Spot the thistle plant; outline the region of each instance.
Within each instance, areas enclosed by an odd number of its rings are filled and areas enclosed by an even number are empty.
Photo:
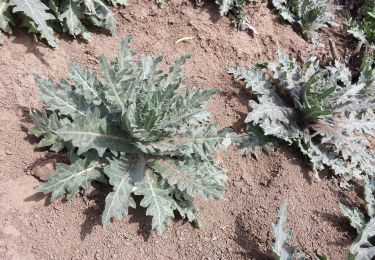
[[[318,36],[316,32],[319,29],[326,26],[328,24],[332,24],[334,21],[334,10],[337,9],[329,0],[272,0],[272,3],[282,18],[284,20],[288,22],[294,26],[297,30],[301,32],[302,36],[311,41],[316,42],[318,41]]]
[[[356,229],[358,235],[356,239],[352,244],[349,251],[348,256],[348,260],[372,260],[375,256],[375,245],[374,241],[375,235],[375,200],[374,196],[375,188],[375,183],[373,179],[364,178],[364,192],[367,212],[367,216],[361,212],[358,208],[350,208],[340,203],[341,210],[344,216],[348,218],[352,227]]]
[[[72,199],[80,189],[89,190],[93,181],[111,185],[114,190],[107,195],[102,220],[105,227],[112,218],[120,219],[128,213],[128,207],[137,207],[134,195],[141,196],[140,206],[147,209],[146,214],[152,217],[152,227],[161,233],[177,212],[182,218],[192,222],[197,222],[197,209],[192,198],[197,195],[207,199],[220,199],[226,177],[225,173],[214,159],[215,149],[218,145],[223,149],[232,142],[233,136],[228,129],[218,130],[216,126],[208,123],[209,113],[204,109],[208,99],[218,91],[214,89],[185,88],[182,83],[183,75],[183,66],[190,55],[185,55],[176,60],[165,73],[157,68],[162,57],[143,56],[138,63],[132,60],[134,54],[129,48],[130,36],[122,41],[116,60],[110,62],[104,56],[100,57],[101,73],[100,77],[86,68],[83,69],[76,65],[71,65],[68,80],[61,80],[59,84],[36,76],[36,82],[40,91],[40,99],[48,105],[43,113],[32,112],[35,127],[29,132],[41,138],[38,147],[47,147],[56,152],[65,148],[72,164],[57,164],[57,172],[49,175],[47,181],[36,188],[39,192],[52,193],[51,201],[65,196]]]
[[[257,97],[249,102],[251,110],[245,121],[249,127],[249,139],[244,145],[243,152],[254,154],[258,153],[260,148],[273,149],[276,140],[295,145],[308,157],[317,176],[319,171],[326,169],[330,169],[343,178],[342,184],[348,184],[348,181],[374,175],[375,153],[373,142],[375,126],[375,72],[372,59],[365,57],[361,69],[361,73],[358,79],[353,79],[350,70],[344,65],[338,62],[325,68],[321,67],[317,58],[312,55],[301,67],[292,56],[282,54],[279,49],[278,54],[279,62],[258,64],[248,70],[244,68],[229,68],[228,72],[234,75],[235,79],[245,81],[246,87]]]
[[[348,27],[348,32],[360,41],[367,44],[374,44],[375,40],[375,3],[371,1],[365,1],[359,9],[359,16],[355,19],[351,18],[351,17],[344,20],[344,24]]]
[[[52,47],[57,47],[57,42],[54,36],[54,31],[67,33],[75,37],[79,36],[90,42],[91,37],[85,26],[87,24],[105,28],[114,34],[116,29],[116,19],[107,4],[114,5],[119,5],[128,6],[128,0],[51,0],[47,1],[37,0],[2,0],[0,3],[0,29],[7,34],[12,34],[12,26],[16,25],[15,19],[21,21],[20,26],[27,27],[29,32],[36,33]]]

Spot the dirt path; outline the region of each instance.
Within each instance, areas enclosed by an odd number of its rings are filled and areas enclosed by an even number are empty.
[[[167,64],[183,53],[190,52],[193,56],[186,66],[186,82],[187,86],[217,87],[224,91],[211,101],[210,108],[214,115],[213,120],[223,127],[233,127],[237,131],[241,131],[247,110],[247,97],[238,84],[234,84],[224,69],[229,65],[250,65],[256,62],[273,59],[277,43],[286,51],[296,53],[301,50],[303,57],[308,53],[309,45],[288,27],[281,25],[265,6],[250,8],[250,19],[257,28],[260,35],[252,39],[247,33],[233,30],[228,19],[219,17],[216,5],[212,4],[197,9],[189,2],[178,0],[171,3],[163,10],[157,8],[152,0],[146,3],[140,0],[131,2],[131,6],[118,12],[119,27],[117,36],[111,37],[102,33],[94,34],[93,41],[90,45],[61,38],[59,50],[52,50],[35,42],[31,36],[23,31],[8,39],[0,51],[0,252],[0,259],[264,259],[272,259],[269,250],[273,235],[271,223],[276,221],[279,206],[288,199],[290,226],[293,230],[292,244],[309,253],[325,253],[332,259],[343,259],[353,238],[349,224],[340,216],[338,202],[348,200],[331,180],[310,181],[311,170],[304,160],[295,157],[298,153],[286,148],[273,155],[263,155],[257,160],[240,156],[233,150],[221,154],[219,159],[230,177],[225,194],[227,200],[215,202],[199,201],[201,228],[197,229],[180,221],[174,222],[161,237],[150,231],[150,219],[145,217],[143,210],[131,211],[130,216],[114,223],[104,230],[100,224],[104,196],[99,187],[89,194],[64,203],[60,201],[47,207],[45,197],[32,190],[39,182],[30,175],[32,166],[52,155],[45,151],[35,150],[35,140],[27,135],[27,128],[31,125],[26,112],[29,107],[40,107],[33,78],[34,73],[59,80],[66,72],[69,61],[98,69],[98,55],[102,53],[112,57],[121,38],[129,34],[134,36],[132,46],[137,53],[163,55]],[[175,40],[187,36],[195,36],[191,42],[175,44]]]

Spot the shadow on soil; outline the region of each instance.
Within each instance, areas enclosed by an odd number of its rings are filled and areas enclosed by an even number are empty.
[[[271,254],[266,252],[262,252],[259,246],[260,243],[251,232],[247,230],[245,221],[243,220],[241,216],[237,216],[235,224],[235,236],[234,241],[244,250],[236,253],[239,254],[246,259],[253,259],[272,260],[274,259]]]
[[[190,0],[191,4],[197,9],[207,12],[210,16],[210,18],[211,22],[216,23],[221,19],[219,8],[219,6],[213,0],[209,1],[195,0]]]
[[[101,191],[97,191],[102,188],[99,187],[83,197],[86,204],[89,204],[89,207],[84,210],[85,220],[81,226],[80,237],[83,241],[87,236],[91,234],[95,226],[102,226],[102,214],[105,207],[105,199],[107,194],[111,191],[109,187],[103,187]],[[151,235],[152,228],[151,223],[151,217],[146,216],[146,210],[139,205],[140,198],[135,197],[135,200],[137,204],[137,209],[130,208],[128,214],[130,216],[129,223],[138,223],[138,229],[137,234],[141,236],[146,242]],[[118,220],[117,219],[113,221],[128,221],[124,219]],[[108,224],[111,225],[111,223]]]

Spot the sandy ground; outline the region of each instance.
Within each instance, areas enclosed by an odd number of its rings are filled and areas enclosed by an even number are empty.
[[[240,85],[234,83],[225,70],[228,65],[249,65],[262,61],[273,59],[277,44],[286,51],[306,57],[311,46],[289,27],[279,23],[276,16],[264,5],[249,7],[249,18],[260,34],[255,37],[233,29],[228,18],[219,18],[216,4],[208,4],[196,9],[192,3],[179,0],[170,2],[165,9],[160,9],[151,1],[132,1],[129,8],[116,10],[119,24],[118,33],[114,38],[101,31],[93,31],[93,42],[88,44],[66,37],[60,39],[60,47],[56,50],[49,49],[21,29],[4,44],[0,49],[0,259],[216,259],[273,259],[269,249],[272,242],[272,222],[276,221],[279,207],[286,199],[290,205],[288,215],[293,233],[291,244],[308,253],[327,254],[332,260],[343,259],[355,234],[339,211],[339,202],[353,204],[356,200],[356,193],[342,193],[333,180],[325,179],[319,182],[314,180],[308,164],[293,148],[284,147],[275,154],[263,154],[258,160],[238,155],[234,148],[219,155],[220,164],[227,169],[229,177],[224,201],[199,201],[201,229],[195,229],[188,223],[176,220],[161,237],[150,231],[150,220],[142,210],[130,211],[130,215],[104,229],[100,224],[105,194],[101,187],[96,187],[93,192],[65,202],[60,201],[48,206],[48,198],[32,189],[40,182],[32,176],[36,168],[46,172],[52,169],[50,164],[41,168],[41,163],[56,156],[44,150],[35,149],[36,139],[28,136],[27,130],[31,125],[27,112],[29,107],[40,108],[33,76],[37,74],[58,80],[66,74],[68,62],[73,62],[98,70],[98,56],[102,53],[112,58],[121,38],[129,34],[134,35],[132,47],[139,54],[164,55],[166,65],[183,53],[191,53],[193,57],[186,66],[186,86],[216,87],[223,91],[212,99],[209,108],[214,115],[213,120],[223,127],[231,127],[239,133],[244,129],[243,119],[246,115],[248,98]],[[187,36],[195,37],[191,42],[175,44],[175,40]]]

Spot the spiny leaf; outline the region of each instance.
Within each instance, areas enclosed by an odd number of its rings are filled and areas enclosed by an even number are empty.
[[[277,260],[292,260],[293,254],[294,249],[287,247],[286,249],[285,244],[290,238],[291,236],[291,231],[287,229],[284,229],[284,226],[287,222],[286,216],[287,210],[287,203],[283,203],[285,204],[281,207],[279,214],[279,219],[277,223],[278,224],[272,224],[275,237],[275,242],[272,246],[272,250]]]
[[[110,165],[104,168],[104,172],[109,178],[109,182],[113,187],[113,191],[107,195],[105,202],[105,209],[103,213],[102,220],[103,226],[107,225],[112,217],[119,219],[121,219],[123,215],[127,215],[128,207],[136,208],[136,204],[134,200],[131,196],[134,188],[134,182],[142,181],[145,165],[145,158],[141,155],[136,155],[129,159],[122,154],[121,157],[110,160]]]
[[[132,61],[132,57],[133,57],[135,53],[134,52],[130,50],[129,44],[132,38],[132,36],[126,36],[121,42],[118,52],[117,61],[118,65],[118,69],[119,71],[126,70],[130,70],[130,72],[133,72],[134,66],[133,62]]]
[[[184,55],[179,58],[169,67],[169,71],[162,84],[164,87],[168,87],[170,85],[180,85],[183,77],[183,67],[188,59],[192,56],[190,55]]]
[[[355,260],[372,260],[375,256],[375,246],[373,243],[375,236],[375,219],[373,214],[374,212],[374,200],[375,202],[374,194],[375,188],[373,179],[369,179],[365,178],[364,184],[365,192],[365,199],[368,213],[369,217],[365,217],[357,208],[349,208],[344,205],[340,205],[343,215],[349,218],[350,222],[353,227],[357,229],[358,235],[356,239],[351,246],[348,256],[348,259]]]
[[[172,186],[176,186],[181,192],[186,192],[189,196],[193,196],[197,193],[204,198],[218,199],[222,198],[221,192],[223,189],[223,178],[226,178],[224,173],[222,173],[220,169],[208,162],[200,163],[194,160],[182,161],[167,159],[158,159],[147,164],[158,173]]]
[[[70,116],[73,118],[84,116],[87,108],[87,104],[86,104],[84,99],[74,94],[70,86],[67,82],[62,80],[60,83],[60,86],[56,85],[53,81],[44,79],[39,76],[35,76],[35,80],[39,88],[40,94],[40,99],[51,106],[48,108],[51,110],[57,110],[63,114]]]
[[[102,3],[104,2],[100,0],[84,0],[87,7],[89,7],[90,12],[88,18],[95,26],[102,27],[107,29],[110,30],[111,34],[114,35],[116,31],[116,20],[114,16],[114,15],[106,4]],[[94,5],[95,10],[91,10]]]
[[[57,44],[54,38],[53,34],[53,30],[47,23],[46,21],[56,19],[52,14],[46,12],[49,8],[39,0],[10,0],[8,5],[13,6],[12,12],[21,12],[25,15],[32,19],[36,26],[35,27],[40,34],[42,38],[46,39],[49,45],[53,47],[57,47]]]
[[[119,131],[109,122],[105,118],[101,118],[99,109],[95,107],[94,111],[87,110],[86,117],[77,119],[73,122],[56,131],[56,133],[66,141],[71,141],[74,146],[78,148],[77,154],[82,154],[90,149],[94,149],[98,152],[99,156],[103,156],[104,152],[108,149],[115,153],[116,152],[131,152],[131,146],[129,143],[130,140]]]
[[[193,201],[193,197],[189,196],[186,192],[182,192],[177,189],[176,189],[172,191],[172,195],[174,199],[176,202],[176,209],[179,213],[182,218],[187,220],[196,224],[196,226],[199,226],[198,219],[198,210],[195,205]]]
[[[1,2],[0,3],[0,29],[7,33],[12,33],[11,27],[14,23],[13,19],[10,13],[9,3],[7,1],[3,1]]]
[[[199,157],[204,160],[207,160],[210,156],[210,155],[214,154],[215,150],[218,145],[229,146],[235,138],[230,135],[230,129],[223,129],[219,131],[212,125],[207,128],[192,128],[182,135],[178,135],[172,138],[167,138],[161,141],[157,142],[153,142],[146,145],[142,143],[137,143],[137,146],[144,152],[156,155],[176,155],[192,157],[193,156]]]
[[[174,215],[173,210],[177,209],[176,208],[176,203],[170,195],[171,189],[155,174],[151,172],[147,172],[144,177],[143,181],[136,183],[135,186],[136,188],[134,192],[137,195],[142,195],[143,197],[140,203],[141,206],[147,208],[146,215],[152,216],[152,228],[157,230],[160,235],[163,232],[165,225],[169,224],[171,219]]]
[[[375,218],[375,199],[374,195],[375,187],[375,180],[373,179],[365,178],[364,181],[364,188],[365,188],[364,192],[366,205],[367,213],[368,214],[370,218]]]
[[[97,78],[95,73],[91,73],[88,68],[81,69],[78,65],[72,64],[71,63],[70,68],[69,78],[76,84],[76,88],[75,93],[82,95],[87,102],[92,102],[96,105],[100,105],[103,101],[104,102],[99,91],[100,86]]]
[[[114,67],[108,62],[104,55],[100,56],[100,61],[102,72],[104,78],[103,91],[105,91],[106,100],[111,104],[110,109],[115,113],[125,113],[124,101],[126,93],[126,87],[127,82],[122,81],[124,73],[117,73]]]
[[[356,259],[365,260],[372,260],[375,255],[375,246],[371,244],[372,243],[368,241],[375,236],[375,220],[373,217],[363,228],[360,232],[356,241],[352,244],[350,248],[350,252],[348,258],[349,259],[358,260]]]
[[[61,4],[63,12],[59,15],[59,18],[63,21],[65,30],[67,30],[71,35],[76,36],[81,34],[86,35],[86,31],[81,22],[81,20],[84,16],[81,10],[80,2],[76,0],[64,0]]]
[[[254,155],[257,159],[262,151],[271,152],[271,151],[275,151],[277,144],[272,136],[266,136],[262,128],[257,125],[250,125],[248,131],[248,135],[242,137],[242,143],[240,147],[240,154],[249,154]]]
[[[64,148],[64,140],[57,135],[56,131],[61,128],[63,124],[70,122],[66,117],[60,121],[56,113],[57,112],[52,112],[49,116],[44,112],[39,116],[35,111],[31,111],[30,115],[33,120],[35,126],[29,132],[29,133],[42,138],[37,146],[38,148],[50,146],[50,150],[55,151],[53,152],[58,152]]]
[[[101,178],[102,174],[100,170],[101,166],[96,162],[87,163],[86,159],[83,160],[81,159],[70,165],[62,164],[56,164],[56,173],[49,174],[46,182],[37,187],[37,191],[47,194],[51,192],[52,193],[51,202],[66,194],[68,198],[74,197],[77,193],[79,188],[81,187],[87,191],[91,186],[92,181],[97,180]]]
[[[340,204],[340,208],[343,215],[349,219],[350,221],[351,226],[357,230],[357,232],[360,232],[365,224],[366,224],[365,220],[365,216],[356,208],[350,208],[342,204]]]

